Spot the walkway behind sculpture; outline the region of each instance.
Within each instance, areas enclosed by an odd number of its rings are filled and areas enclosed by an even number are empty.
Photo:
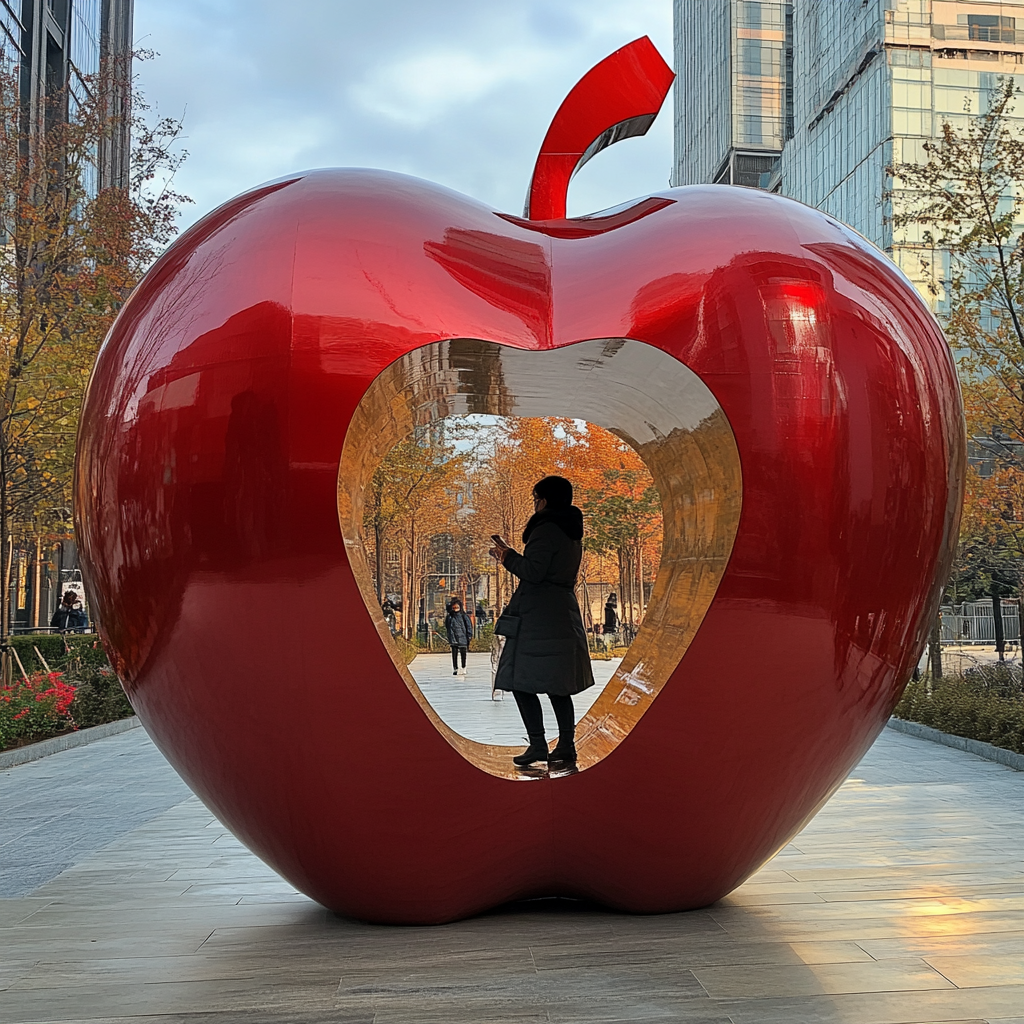
[[[516,1019],[583,1022],[613,1019],[788,1024],[792,1022],[1022,1021],[1024,938],[1024,777],[999,765],[886,731],[830,804],[788,848],[726,900],[704,911],[647,917],[614,914],[566,900],[517,904],[458,924],[434,928],[388,928],[340,920],[298,894],[241,847],[182,786],[140,729],[0,774],[0,1024],[31,1021],[141,1022],[145,1015],[218,1014],[220,1020],[445,1022]],[[58,864],[78,798],[91,800],[77,822],[82,857],[68,870],[24,894],[24,880],[14,896],[9,866],[30,851],[38,864]],[[70,797],[56,821],[48,812],[54,792]]]

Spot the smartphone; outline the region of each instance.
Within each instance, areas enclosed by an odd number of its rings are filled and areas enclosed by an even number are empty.
[[[490,537],[496,544],[507,548],[508,546],[500,535],[495,534]]]

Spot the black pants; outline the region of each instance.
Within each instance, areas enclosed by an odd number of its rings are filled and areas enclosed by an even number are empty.
[[[537,694],[512,690],[529,738],[531,742],[536,738],[543,739],[545,734],[541,703]],[[548,694],[558,727],[560,745],[574,747],[575,725],[574,709],[571,695],[558,695]]]
[[[461,652],[461,663],[463,668],[466,668],[467,650],[467,646],[452,645],[451,650],[453,669],[456,672],[459,668],[458,661],[459,656]]]

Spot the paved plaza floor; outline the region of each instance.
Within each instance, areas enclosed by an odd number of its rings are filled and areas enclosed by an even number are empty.
[[[62,1021],[163,1024],[194,1022],[360,1022],[707,1022],[743,1024],[875,1024],[961,1021],[1024,1024],[1024,775],[968,754],[887,730],[829,804],[796,840],[736,892],[712,907],[679,915],[631,916],[568,900],[531,901],[440,928],[371,926],[336,917],[296,892],[239,845],[179,781],[140,729],[0,773],[0,1023]],[[469,716],[471,679],[453,692],[451,714]],[[480,729],[515,728],[515,720],[479,719]]]
[[[513,696],[499,691],[492,696],[490,654],[468,654],[466,676],[453,678],[450,653],[417,656],[410,668],[421,690],[446,723],[458,733],[476,741],[500,745],[528,744],[527,738]],[[577,722],[584,716],[614,672],[621,659],[591,661],[596,685],[573,697]],[[556,735],[553,713],[546,699],[542,699],[549,739],[554,739]]]

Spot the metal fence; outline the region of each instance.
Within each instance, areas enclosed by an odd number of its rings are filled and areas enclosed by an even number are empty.
[[[995,644],[995,626],[992,602],[988,600],[968,603],[956,606],[944,606],[941,610],[941,639],[944,644]],[[1019,642],[1021,635],[1018,603],[1004,601],[1002,605],[1003,634],[1005,640]]]

